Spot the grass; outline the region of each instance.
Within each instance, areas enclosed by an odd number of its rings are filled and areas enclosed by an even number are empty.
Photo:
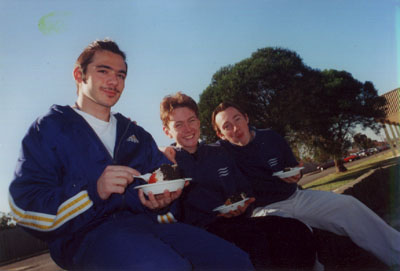
[[[364,158],[365,161],[353,166],[348,167],[346,166],[348,170],[345,172],[337,173],[333,173],[307,184],[302,187],[315,190],[332,191],[348,183],[353,181],[362,175],[368,172],[373,169],[391,165],[397,164],[399,159],[398,157],[393,157],[392,151],[387,151],[376,156],[372,158]]]

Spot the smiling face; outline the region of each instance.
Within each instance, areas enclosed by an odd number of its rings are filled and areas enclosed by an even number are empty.
[[[217,136],[224,140],[226,140],[233,144],[240,146],[244,146],[248,144],[251,140],[251,136],[248,124],[249,121],[247,115],[244,115],[235,108],[233,107],[229,107],[224,110],[219,112],[215,117],[215,123],[218,128]]]
[[[167,136],[176,141],[178,147],[180,147],[184,149],[190,153],[196,152],[197,148],[198,141],[200,136],[200,121],[197,117],[193,110],[192,110],[187,107],[178,107],[173,110],[169,115],[169,119],[168,126],[164,126],[163,129]]]
[[[91,63],[88,64],[85,75],[83,75],[81,70],[78,66],[74,70],[74,77],[78,84],[78,103],[82,110],[89,113],[100,110],[110,111],[111,107],[116,104],[120,97],[124,88],[126,73],[126,65],[124,59],[119,55],[105,50],[101,50],[95,52]]]

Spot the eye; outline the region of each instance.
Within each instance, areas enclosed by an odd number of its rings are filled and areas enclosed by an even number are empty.
[[[230,130],[231,129],[231,125],[229,124],[227,124],[223,126],[223,129],[226,130]]]
[[[125,80],[126,76],[127,75],[122,74],[118,74],[118,77],[123,80]]]
[[[98,70],[99,73],[106,74],[107,72],[107,70]]]

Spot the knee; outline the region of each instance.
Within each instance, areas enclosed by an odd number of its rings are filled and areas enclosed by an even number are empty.
[[[339,195],[337,203],[337,208],[343,209],[347,210],[347,213],[352,214],[358,210],[363,204],[356,198],[352,196],[348,195]]]

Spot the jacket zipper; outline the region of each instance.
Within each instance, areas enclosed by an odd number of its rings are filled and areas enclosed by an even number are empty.
[[[131,124],[130,120],[127,125],[119,140],[118,139],[118,143],[114,151],[114,156],[112,159],[114,165],[117,164],[117,160],[116,158],[118,154],[120,147],[128,131]],[[124,208],[125,206],[125,193],[124,193],[121,195],[122,199],[122,203],[120,208],[121,212]],[[118,125],[118,119],[117,121],[117,127]]]

